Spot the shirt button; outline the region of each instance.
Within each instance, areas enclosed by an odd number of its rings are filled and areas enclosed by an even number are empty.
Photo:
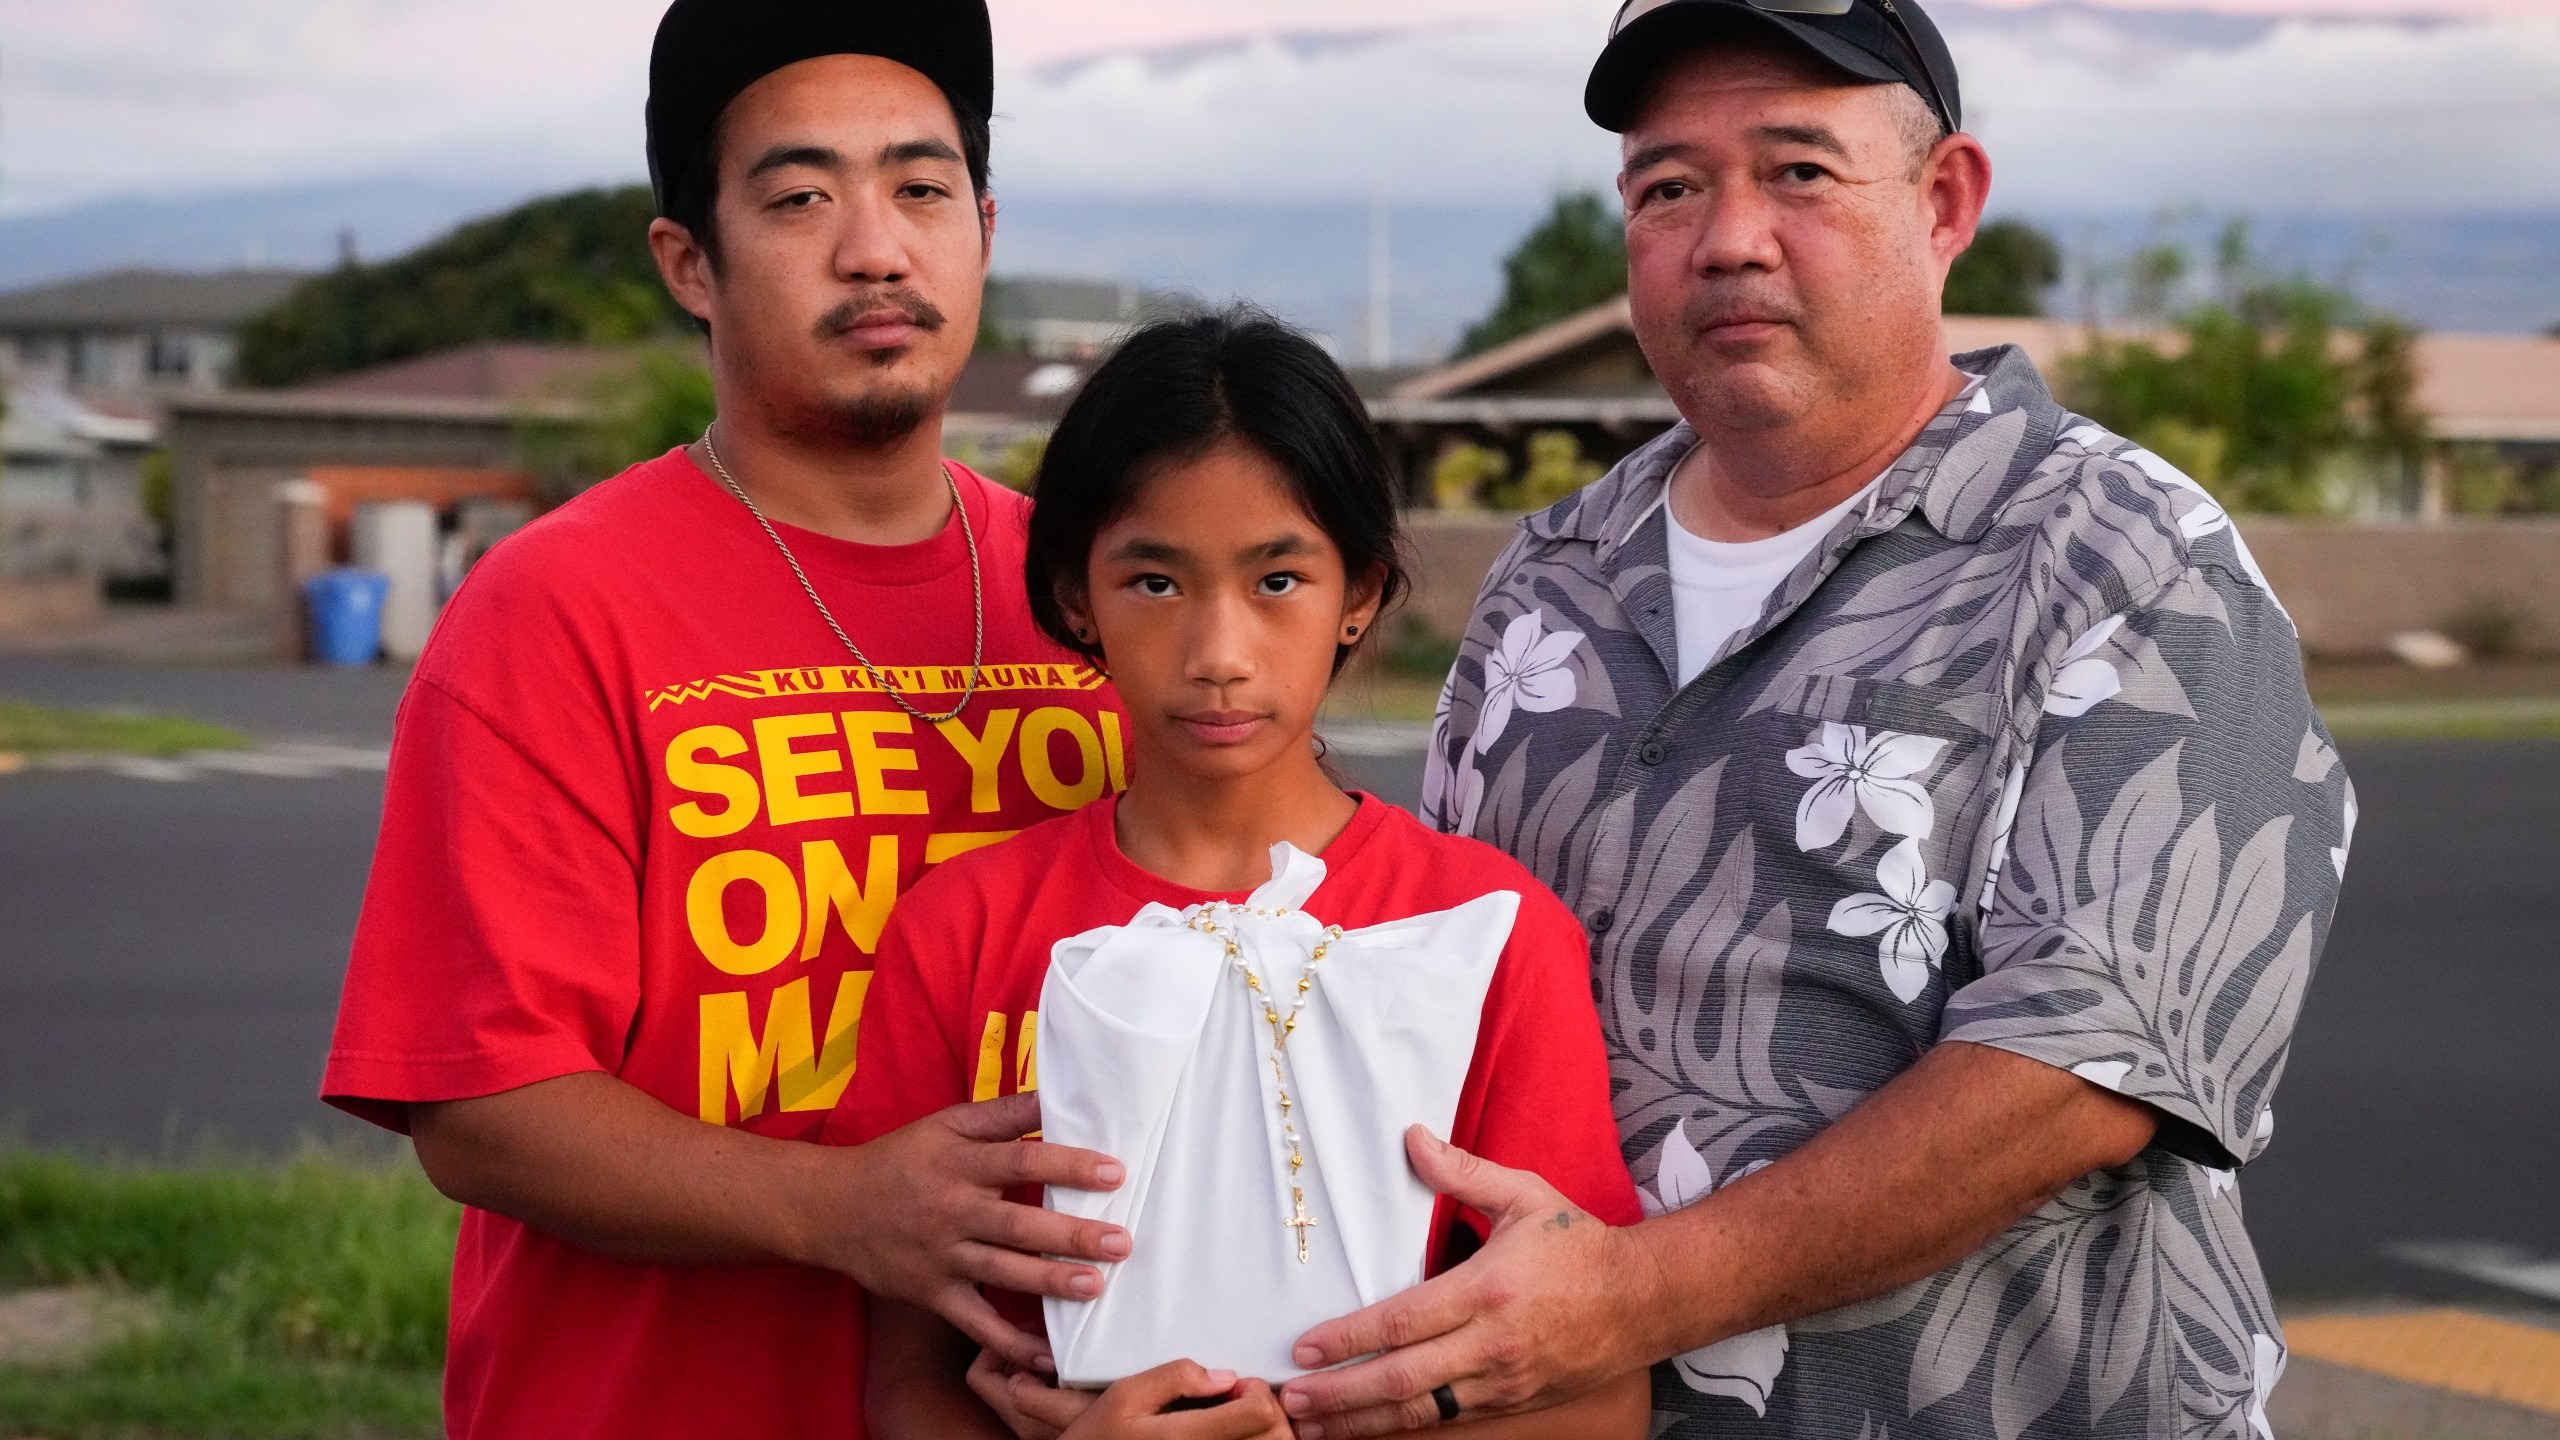
[[[1594,935],[1605,935],[1613,928],[1615,919],[1614,910],[1607,908],[1602,908],[1592,913],[1588,921],[1589,928]]]
[[[1638,757],[1642,764],[1652,767],[1661,765],[1668,756],[1663,744],[1657,740],[1648,740],[1639,748]]]

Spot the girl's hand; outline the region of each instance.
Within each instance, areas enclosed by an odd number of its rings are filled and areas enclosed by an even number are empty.
[[[1097,1396],[1053,1387],[1033,1375],[1015,1374],[1005,1378],[1006,1401],[995,1406],[1011,1425],[1017,1415],[1039,1429],[1016,1428],[1017,1435],[1064,1440],[1290,1440],[1291,1428],[1274,1392],[1260,1380],[1239,1381],[1231,1372],[1207,1370],[1193,1362],[1180,1360],[1119,1381]],[[1210,1408],[1168,1412],[1167,1407],[1180,1400],[1221,1399],[1225,1401]],[[978,1388],[978,1370],[973,1366],[972,1386]]]
[[[1041,1376],[1016,1368],[993,1350],[982,1350],[966,1374],[969,1388],[1019,1440],[1059,1440],[1064,1430],[1099,1399],[1097,1393],[1054,1388]],[[1036,1418],[1015,1401],[1015,1384],[1021,1384],[1046,1418]]]

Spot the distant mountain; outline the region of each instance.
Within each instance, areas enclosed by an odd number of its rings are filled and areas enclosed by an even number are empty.
[[[2044,224],[2085,274],[2145,242],[2159,205],[2201,203],[2179,226],[2205,254],[2220,215],[2254,209],[2260,252],[2275,263],[2353,282],[2369,300],[2435,328],[2533,332],[2560,320],[2560,178],[2547,137],[2560,113],[2560,30],[2537,22],[2286,18],[2064,1],[2008,10],[1969,0],[1931,4],[1964,68],[1968,119],[1995,154],[1994,211]],[[1261,302],[1340,341],[1347,358],[1366,359],[1371,192],[1393,196],[1393,331],[1400,360],[1440,354],[1494,301],[1501,257],[1561,186],[1607,182],[1615,151],[1578,113],[1580,79],[1608,3],[1558,4],[1512,21],[1287,35],[1109,53],[1032,67],[1005,63],[996,155],[1000,273],[1075,275]],[[345,226],[368,259],[406,251],[464,219],[507,208],[538,188],[523,156],[497,154],[474,184],[377,180],[115,201],[0,221],[0,289],[122,265],[332,264]],[[630,154],[636,104],[594,112],[591,154]]]
[[[233,266],[320,269],[339,258],[341,232],[350,232],[360,254],[370,259],[402,253],[444,232],[463,218],[503,208],[531,193],[510,183],[458,184],[385,178],[281,188],[252,188],[188,196],[112,199],[34,215],[0,218],[0,290],[126,266],[214,269]]]
[[[1215,201],[1006,190],[997,243],[998,273],[1086,276],[1181,292],[1211,303],[1245,297],[1335,339],[1346,360],[1365,360],[1371,207],[1359,201]],[[251,256],[317,268],[334,262],[338,226],[352,223],[368,257],[397,253],[521,198],[507,191],[429,187],[389,181],[319,190],[247,191],[183,201],[122,202],[0,223],[0,289],[134,262],[214,269]],[[2348,282],[2371,303],[2440,330],[2535,332],[2560,321],[2560,211],[2437,215],[2277,214],[2253,216],[2256,245],[2269,264]],[[1511,201],[1393,205],[1388,213],[1394,263],[1391,311],[1397,358],[1410,361],[1444,354],[1499,294],[1499,260],[1546,208],[1543,195]],[[2206,258],[2222,214],[2194,214],[2166,226],[2149,212],[2019,212],[2060,239],[2078,275],[2168,233]],[[2057,313],[2077,313],[2076,284],[2068,281],[2052,302]],[[242,237],[266,237],[258,253]]]
[[[2462,214],[2266,214],[2249,216],[2252,249],[2267,268],[2305,274],[2346,287],[2373,308],[2403,316],[2431,329],[2488,333],[2541,332],[2560,322],[2560,213],[2494,212]],[[2200,272],[2209,270],[2216,236],[2230,214],[2188,211],[2177,215],[2048,213],[2029,216],[2061,240],[2074,268],[2050,307],[2058,314],[2078,315],[2077,277],[2152,241],[2167,239],[2186,247]]]

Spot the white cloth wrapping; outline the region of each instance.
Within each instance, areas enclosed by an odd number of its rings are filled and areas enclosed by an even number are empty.
[[[1196,913],[1151,903],[1130,921],[1058,942],[1042,993],[1038,1084],[1045,1140],[1109,1153],[1127,1166],[1125,1185],[1109,1193],[1049,1189],[1049,1209],[1126,1226],[1135,1242],[1131,1259],[1104,1267],[1105,1293],[1095,1301],[1045,1300],[1045,1316],[1062,1383],[1091,1388],[1181,1358],[1277,1382],[1304,1372],[1291,1359],[1293,1341],[1309,1327],[1384,1299],[1422,1280],[1435,1197],[1411,1172],[1402,1135],[1416,1122],[1447,1136],[1473,1056],[1484,999],[1517,915],[1519,894],[1500,890],[1449,910],[1347,932],[1330,946],[1286,1053],[1305,1165],[1297,1182],[1316,1221],[1302,1265],[1288,1218],[1290,1188],[1267,1021],[1217,937],[1186,927]],[[1298,910],[1326,875],[1323,863],[1284,843],[1273,848],[1274,879],[1251,896],[1251,908],[1286,912],[1274,920],[1226,909],[1218,918],[1286,1016],[1325,923]]]

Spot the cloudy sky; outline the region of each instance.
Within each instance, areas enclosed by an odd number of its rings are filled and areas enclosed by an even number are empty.
[[[2034,209],[2134,208],[2174,203],[2358,210],[2560,209],[2560,0],[2124,0],[2069,10],[1950,0],[1937,6],[1957,48],[1975,128],[1995,149],[2005,199]],[[657,0],[27,0],[0,0],[0,215],[36,213],[88,201],[390,175],[544,185],[635,176],[646,52]],[[1508,197],[1607,175],[1612,149],[1578,114],[1578,84],[1616,0],[996,0],[1002,59],[999,171],[1005,185],[1035,192],[1309,198],[1385,193],[1443,202]]]

